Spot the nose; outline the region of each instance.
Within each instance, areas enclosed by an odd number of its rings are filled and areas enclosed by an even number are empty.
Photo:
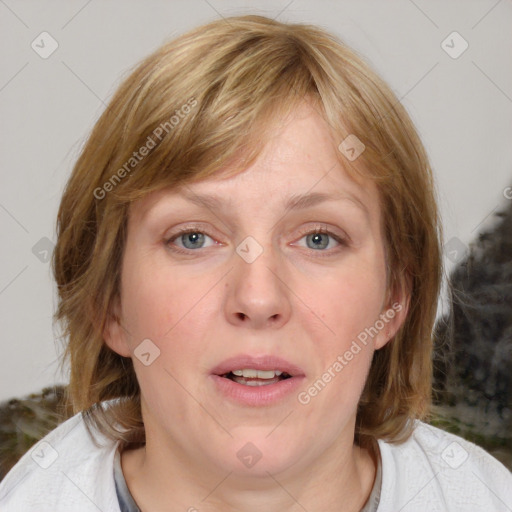
[[[292,292],[287,281],[290,281],[284,262],[268,245],[255,259],[245,257],[243,250],[233,254],[234,266],[233,271],[229,272],[226,287],[227,292],[225,304],[225,311],[228,321],[233,325],[256,329],[270,328],[275,329],[280,328],[288,322],[291,314],[291,298]]]

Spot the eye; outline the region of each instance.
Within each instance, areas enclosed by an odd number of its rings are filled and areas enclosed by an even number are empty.
[[[326,252],[325,249],[335,249],[340,246],[346,246],[347,242],[344,238],[336,234],[323,226],[317,226],[315,229],[303,230],[300,233],[302,238],[306,238],[306,244],[307,248],[317,251]],[[338,244],[333,247],[331,242]]]
[[[172,250],[179,253],[188,254],[198,249],[203,249],[215,245],[220,244],[205,232],[200,229],[188,226],[183,228],[164,241],[166,245]],[[306,248],[319,252],[329,253],[343,246],[348,246],[348,241],[343,237],[323,226],[316,226],[315,228],[305,229],[298,231],[301,235],[301,240],[306,237]],[[208,238],[212,242],[208,245],[205,245]],[[335,246],[332,247],[334,241]]]
[[[201,249],[207,247],[204,245],[207,238],[213,241],[213,245],[218,244],[211,237],[204,232],[196,229],[185,228],[174,234],[164,242],[169,246],[173,245],[176,247],[170,247],[178,252],[187,252],[187,250]]]

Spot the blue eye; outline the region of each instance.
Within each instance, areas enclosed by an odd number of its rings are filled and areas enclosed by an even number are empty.
[[[314,246],[309,246],[309,243],[308,245],[309,247],[316,250],[321,249],[326,249],[329,244],[329,235],[325,233],[313,233],[306,236],[306,239],[311,241],[313,245]]]
[[[317,251],[324,252],[328,252],[324,250],[329,248],[329,244],[333,239],[336,243],[338,245],[333,248],[335,248],[341,245],[347,245],[345,240],[328,230],[322,227],[319,227],[302,233],[303,237],[301,238],[306,238],[306,242],[307,248]]]
[[[195,250],[208,248],[214,245],[220,245],[213,238],[204,232],[198,229],[194,229],[189,226],[184,228],[165,241],[165,245],[177,253],[190,254]],[[306,248],[316,251],[330,254],[331,250],[335,250],[348,245],[347,241],[324,227],[320,226],[312,229],[302,231],[300,240],[306,238]],[[205,245],[208,238],[211,242],[209,245]],[[333,240],[337,244],[333,247],[331,247]]]
[[[204,246],[205,239],[210,237],[202,232],[198,231],[189,231],[191,230],[181,232],[177,235],[167,241],[168,243],[173,242],[177,240],[183,244],[183,248],[186,249],[193,250],[199,248],[203,248]],[[179,244],[178,247],[182,247]]]

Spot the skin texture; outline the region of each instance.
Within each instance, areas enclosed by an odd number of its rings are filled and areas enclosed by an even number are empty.
[[[296,392],[276,404],[255,408],[234,403],[219,393],[210,378],[213,367],[231,356],[242,354],[279,356],[303,368],[306,378],[300,390],[307,390],[350,346],[359,333],[370,326],[397,301],[405,305],[404,297],[395,296],[387,302],[385,256],[377,187],[368,180],[355,181],[347,174],[326,123],[306,102],[281,124],[253,166],[230,178],[219,176],[175,190],[153,193],[131,207],[122,271],[121,299],[117,312],[121,325],[112,319],[105,333],[106,344],[123,356],[132,357],[142,394],[142,409],[147,439],[146,447],[122,452],[123,471],[132,495],[143,510],[255,511],[357,511],[365,504],[375,479],[375,461],[368,452],[353,444],[356,410],[374,351],[388,342],[402,324],[407,308],[401,309],[307,405],[299,403]],[[285,211],[284,203],[290,196],[309,192],[340,193],[343,198],[295,211]],[[264,252],[250,264],[236,253],[236,248],[247,236],[254,237]],[[148,337],[161,353],[148,367],[133,355],[138,345]],[[187,201],[182,194],[215,194],[223,200],[222,208],[206,209]],[[243,465],[236,453],[250,441],[263,456],[252,468]],[[192,225],[190,231],[204,233],[204,240],[192,245],[190,235],[176,236],[176,229]],[[320,225],[345,242],[324,234],[314,239]]]

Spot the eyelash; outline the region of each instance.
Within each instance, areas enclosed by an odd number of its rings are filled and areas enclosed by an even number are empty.
[[[324,234],[328,235],[338,242],[340,246],[326,250],[318,250],[306,248],[316,253],[320,257],[325,257],[330,256],[333,252],[337,252],[341,248],[349,246],[348,239],[340,236],[328,229],[322,226],[317,227],[312,229],[313,228],[299,230],[300,238],[312,234]],[[171,242],[177,239],[184,234],[197,233],[206,235],[214,241],[214,237],[210,235],[199,227],[191,226],[187,226],[180,229],[170,237],[164,240],[165,245],[173,251],[181,254],[190,255],[199,249],[186,249],[176,246],[171,247]]]

